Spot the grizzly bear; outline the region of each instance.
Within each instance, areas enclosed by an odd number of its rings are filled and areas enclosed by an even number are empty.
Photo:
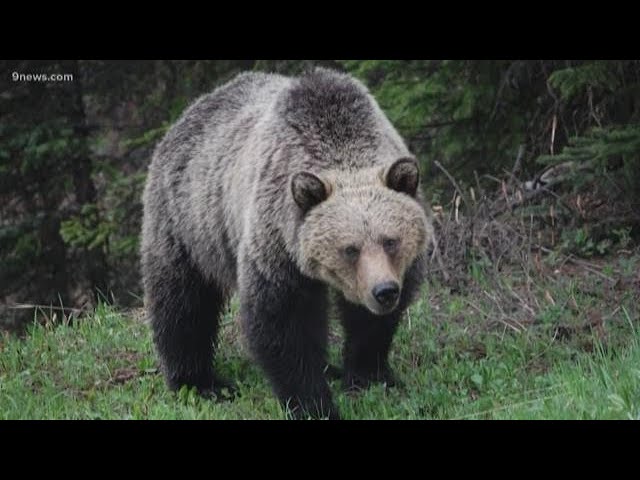
[[[416,295],[425,273],[426,249],[434,234],[421,193],[418,164],[364,85],[347,74],[317,68],[298,77],[246,72],[193,103],[156,146],[145,187],[141,261],[146,306],[157,352],[169,388],[194,387],[203,395],[215,394],[225,383],[212,370],[219,318],[229,297],[236,291],[240,302],[239,320],[251,354],[265,374],[280,402],[297,418],[339,417],[327,380],[328,290],[337,292],[335,303],[345,334],[342,376],[345,388],[365,387],[374,382],[395,382],[388,360],[392,339],[403,314]]]

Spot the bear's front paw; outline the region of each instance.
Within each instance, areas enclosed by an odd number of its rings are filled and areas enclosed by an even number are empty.
[[[308,400],[304,401],[289,399],[285,406],[288,418],[296,420],[317,419],[340,420],[341,418],[338,409],[332,401],[326,399],[322,401],[314,400]]]
[[[351,369],[346,369],[343,381],[343,388],[348,392],[356,392],[370,387],[374,384],[383,384],[389,388],[399,386],[399,382],[396,377],[396,376],[390,367],[386,367],[382,370],[364,371],[359,371]]]
[[[222,402],[232,400],[238,395],[238,387],[233,383],[227,380],[216,377],[211,386],[204,388],[198,388],[198,394],[203,397],[216,402]]]

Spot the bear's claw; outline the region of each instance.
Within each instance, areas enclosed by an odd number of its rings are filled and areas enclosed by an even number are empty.
[[[357,392],[368,388],[375,384],[383,384],[388,388],[399,387],[401,385],[393,371],[389,368],[386,368],[381,371],[371,372],[361,372],[347,371],[343,378],[343,389],[348,392]]]

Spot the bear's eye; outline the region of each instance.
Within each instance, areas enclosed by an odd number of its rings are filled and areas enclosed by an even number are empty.
[[[353,245],[349,245],[344,249],[344,253],[348,260],[353,261],[355,261],[358,257],[360,252],[359,248]]]
[[[399,241],[398,239],[390,238],[384,238],[382,244],[383,242],[383,247],[386,253],[389,254],[393,254],[397,252]]]

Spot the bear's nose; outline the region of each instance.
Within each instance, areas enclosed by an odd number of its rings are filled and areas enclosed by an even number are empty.
[[[381,305],[385,307],[389,307],[393,305],[397,301],[400,291],[399,286],[396,282],[388,281],[389,282],[384,282],[377,285],[373,288],[372,293],[374,297]]]

